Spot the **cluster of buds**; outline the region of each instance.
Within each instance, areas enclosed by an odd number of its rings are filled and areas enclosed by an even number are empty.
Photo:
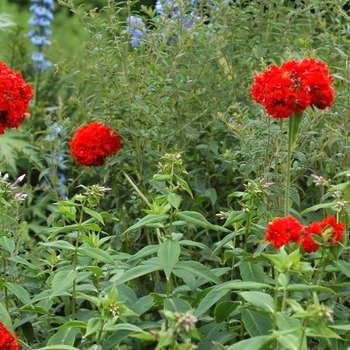
[[[25,177],[25,173],[17,178],[15,182],[11,184],[11,183],[7,181],[9,177],[8,173],[1,177],[1,171],[0,173],[1,186],[0,190],[2,195],[9,194],[13,195],[12,196],[12,200],[20,202],[25,200],[27,196],[27,194],[19,193],[14,193],[14,192],[17,188],[19,183],[21,183]]]
[[[160,163],[159,161],[158,166],[159,172],[164,173],[170,173],[172,169],[176,170],[178,174],[179,173],[183,173],[187,174],[187,173],[183,165],[181,153],[178,153],[170,154],[167,153],[161,158],[165,160],[165,163]]]
[[[322,304],[317,303],[308,306],[307,311],[311,313],[315,321],[320,320],[331,323],[335,323],[332,315],[334,311],[330,308],[321,303]]]
[[[190,334],[192,332],[196,329],[195,325],[198,320],[198,318],[188,313],[175,312],[174,315],[174,323],[173,328],[175,333],[178,334],[185,332],[186,334]]]
[[[314,182],[316,186],[330,186],[330,180],[327,180],[322,177],[323,176],[314,175],[316,174],[311,174],[311,177],[315,180],[312,182]]]
[[[86,187],[86,186],[81,185],[79,186],[86,190],[84,191],[83,196],[77,197],[75,198],[77,199],[86,199],[90,207],[95,207],[104,197],[106,192],[111,191],[111,188],[107,188],[96,184],[91,186]]]

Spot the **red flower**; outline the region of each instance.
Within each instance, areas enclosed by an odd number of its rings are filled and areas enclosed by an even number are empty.
[[[16,350],[20,349],[20,345],[17,343],[15,338],[14,337],[6,327],[0,322],[0,349],[3,350]]]
[[[105,126],[98,122],[94,122],[78,129],[77,130],[70,144],[70,148],[73,156],[79,164],[87,166],[99,166],[103,165],[106,157],[117,152],[121,147],[121,142],[116,132],[109,127]]]
[[[344,224],[340,222],[338,224],[334,216],[330,216],[319,222],[315,222],[305,228],[304,234],[302,239],[301,244],[305,252],[309,253],[317,251],[321,246],[313,241],[310,235],[313,234],[322,236],[324,242],[329,244],[334,245],[339,242],[343,239],[344,229]]]
[[[23,119],[30,116],[26,111],[28,110],[30,100],[33,96],[33,92],[31,86],[25,82],[20,74],[8,68],[8,67],[5,63],[0,61],[0,134],[3,134],[7,128],[18,128]]]
[[[320,62],[313,58],[309,59],[306,58],[299,62],[295,60],[287,61],[280,67],[273,65],[264,72],[256,76],[252,85],[251,92],[253,99],[264,106],[267,113],[271,115],[275,118],[288,118],[294,113],[301,114],[308,106],[313,105],[318,108],[324,109],[331,106],[334,100],[334,90],[330,83],[334,80],[329,74],[328,69],[324,63]]]
[[[274,244],[274,248],[277,249],[291,241],[296,243],[299,242],[302,229],[302,225],[294,218],[290,216],[282,218],[277,218],[272,222],[268,224],[266,231],[266,235],[265,240],[270,242]]]
[[[301,244],[305,252],[309,253],[317,251],[320,247],[320,245],[314,242],[311,237],[310,235],[312,234],[317,235],[321,235],[322,233],[322,228],[319,223],[315,222],[305,228],[303,236],[301,242]]]
[[[346,226],[341,222],[337,223],[335,218],[334,216],[330,216],[326,218],[319,225],[323,228],[323,232],[329,244],[333,245],[339,242],[343,239],[344,230],[344,226]]]

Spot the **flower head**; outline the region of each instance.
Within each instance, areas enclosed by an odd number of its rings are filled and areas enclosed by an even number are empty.
[[[313,58],[309,59],[306,58],[300,61],[292,60],[283,63],[281,67],[274,65],[270,66],[266,71],[256,76],[252,85],[251,92],[253,99],[264,106],[267,113],[278,119],[290,117],[293,113],[300,114],[309,106],[314,106],[321,109],[324,109],[331,106],[334,100],[334,90],[331,84],[334,79],[329,74],[328,69],[324,63]]]
[[[0,322],[0,349],[13,350],[18,350],[20,349],[20,345],[17,343],[15,338],[5,326]]]
[[[121,147],[121,142],[116,132],[109,127],[105,126],[98,122],[94,122],[78,129],[77,130],[70,144],[70,148],[73,156],[79,164],[87,166],[99,166],[103,165],[107,157],[117,152]]]
[[[30,114],[26,113],[29,106],[30,99],[33,97],[33,91],[30,85],[26,84],[20,73],[14,71],[8,68],[8,67],[5,63],[0,61],[0,92],[1,90],[0,99],[0,134],[3,134],[7,128],[18,128],[20,124]]]
[[[274,248],[277,249],[291,241],[296,243],[299,242],[302,229],[302,225],[294,218],[290,216],[282,218],[277,218],[272,222],[268,224],[266,231],[266,235],[265,240],[274,244]]]
[[[329,216],[320,222],[315,222],[306,227],[301,241],[301,244],[305,252],[309,253],[317,251],[321,246],[312,240],[311,234],[318,235],[322,238],[325,244],[335,245],[343,239],[344,229],[344,224],[340,222],[338,224],[334,216]]]

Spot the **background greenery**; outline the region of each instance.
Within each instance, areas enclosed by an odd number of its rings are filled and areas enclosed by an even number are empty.
[[[333,249],[332,254],[301,254],[296,247],[288,247],[286,255],[274,252],[264,241],[266,223],[283,215],[287,149],[287,124],[275,121],[250,99],[250,87],[255,74],[271,64],[280,64],[288,59],[314,56],[326,63],[335,79],[336,103],[327,111],[309,110],[305,112],[292,163],[291,213],[306,225],[334,212],[347,224],[348,207],[337,208],[338,200],[349,201],[347,174],[349,163],[349,19],[346,1],[265,1],[201,2],[196,9],[185,3],[183,18],[193,10],[198,18],[190,30],[184,27],[184,21],[158,20],[151,7],[138,12],[147,22],[148,31],[141,45],[132,49],[124,18],[140,5],[102,1],[95,4],[79,7],[84,1],[64,1],[56,5],[52,43],[47,56],[56,65],[38,77],[30,68],[31,43],[26,39],[29,2],[0,2],[0,12],[11,14],[16,26],[1,32],[0,58],[22,74],[36,89],[36,98],[30,109],[31,118],[25,121],[19,131],[9,131],[0,136],[0,158],[2,175],[8,171],[13,179],[24,172],[28,176],[21,190],[29,194],[23,207],[2,206],[2,268],[7,268],[1,281],[1,315],[8,326],[17,330],[24,349],[163,349],[240,349],[345,349],[349,340],[349,260],[346,235],[343,248]],[[116,128],[124,146],[103,168],[83,168],[75,163],[69,152],[69,142],[76,128],[95,119]],[[86,187],[97,183],[113,189],[98,201]],[[195,328],[177,330],[176,325],[182,315],[197,317],[190,320]],[[312,173],[331,180],[333,186],[314,187]],[[329,310],[333,311],[334,329],[326,321]],[[9,219],[20,213],[20,226]],[[274,182],[274,186],[266,190],[264,182]],[[62,175],[66,180],[57,188]]]

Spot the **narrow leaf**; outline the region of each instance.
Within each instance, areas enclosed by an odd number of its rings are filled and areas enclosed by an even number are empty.
[[[135,229],[145,226],[151,225],[153,224],[162,222],[168,219],[170,215],[166,214],[160,214],[162,215],[154,214],[149,214],[143,218],[135,224],[130,227],[124,231],[123,236],[128,232]]]

